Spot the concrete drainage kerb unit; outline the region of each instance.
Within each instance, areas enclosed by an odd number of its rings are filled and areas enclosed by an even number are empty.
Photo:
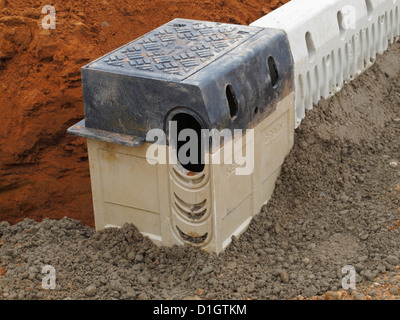
[[[176,19],[82,68],[83,93],[85,109],[85,120],[68,131],[88,138],[88,145],[96,228],[102,229],[108,226],[121,226],[127,222],[132,223],[157,244],[169,246],[187,244],[198,246],[210,252],[220,252],[229,245],[233,235],[239,236],[270,197],[284,159],[293,145],[294,127],[294,98],[293,63],[286,35],[282,30],[180,19]],[[186,163],[179,161],[175,164],[170,162],[151,164],[147,151],[154,141],[147,141],[148,133],[157,129],[168,133],[171,121],[176,123],[178,135],[186,129],[191,129],[196,133],[203,129],[220,131],[228,129],[231,133],[241,129],[244,135],[239,149],[235,139],[232,153],[232,140],[220,139],[216,147],[199,153],[199,158],[210,160]],[[234,161],[247,152],[253,168],[246,175],[237,174],[237,169],[247,164]],[[166,139],[167,154],[176,154],[183,146]],[[223,155],[225,161],[215,162],[216,155]],[[247,129],[255,130],[247,134]]]
[[[372,64],[377,54],[383,52],[399,35],[399,15],[398,0],[379,0],[327,1],[294,0],[249,26],[245,26],[190,20],[176,19],[82,68],[83,93],[85,108],[85,120],[70,128],[69,133],[88,138],[88,146],[96,228],[119,227],[126,223],[133,223],[156,244],[169,246],[187,244],[197,246],[209,252],[221,252],[228,246],[233,235],[239,236],[271,196],[282,164],[293,144],[294,128],[299,126],[306,113],[322,97],[329,97]],[[172,157],[166,157],[165,163],[160,163],[159,158],[149,159],[148,151],[155,143],[169,155],[179,155],[186,143],[168,139],[148,139],[148,133],[154,130],[162,131],[169,137],[170,123],[174,123],[178,136],[190,128],[200,138],[204,129],[221,132],[242,130],[243,138],[238,148],[231,150],[230,145],[238,145],[236,136],[219,140],[217,145],[210,149],[199,148],[195,160],[202,161],[185,163],[171,161]],[[235,170],[246,164],[236,162],[245,153],[252,155],[253,170],[247,174],[241,175]],[[223,163],[212,161],[221,154],[228,155]]]

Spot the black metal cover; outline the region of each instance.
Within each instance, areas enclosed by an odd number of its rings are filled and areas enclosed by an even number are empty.
[[[293,61],[286,33],[280,30],[184,19],[175,19],[170,22],[91,63],[82,68],[82,79],[85,119],[67,131],[71,134],[132,146],[136,146],[146,141],[147,132],[151,129],[161,129],[167,132],[168,120],[178,113],[186,113],[194,117],[203,129],[246,129],[254,127],[275,110],[277,103],[294,90],[293,71]]]

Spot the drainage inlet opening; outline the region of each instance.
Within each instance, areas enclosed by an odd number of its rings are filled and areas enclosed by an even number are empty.
[[[279,75],[277,67],[275,60],[271,55],[268,59],[268,66],[270,74],[271,84],[273,88],[276,88],[277,85],[279,80]]]
[[[176,151],[177,160],[183,168],[190,172],[199,173],[203,171],[205,167],[204,154],[204,149],[202,146],[202,136],[201,132],[202,128],[199,122],[191,115],[187,113],[179,113],[172,117],[172,121],[176,122],[177,130],[177,136],[174,140]]]
[[[230,116],[233,120],[237,117],[239,110],[238,102],[234,91],[232,86],[229,83],[226,88],[226,92],[227,102],[230,112]]]

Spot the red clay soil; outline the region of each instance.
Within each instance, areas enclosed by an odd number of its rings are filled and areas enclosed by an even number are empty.
[[[0,221],[18,222],[27,217],[40,221],[45,218],[57,219],[66,216],[80,220],[86,225],[93,226],[93,213],[86,141],[66,134],[67,128],[83,118],[83,109],[80,69],[85,64],[175,18],[185,18],[241,24],[249,24],[289,0],[179,0],[175,1],[159,0],[98,0],[94,1],[62,0],[0,0]],[[41,28],[42,7],[48,4],[54,5],[56,12],[56,30],[45,30]]]

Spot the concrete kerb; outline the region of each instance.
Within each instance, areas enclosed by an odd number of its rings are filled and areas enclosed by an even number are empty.
[[[294,59],[296,96],[295,108],[296,112],[296,129],[305,116],[305,111],[309,110],[323,98],[328,98],[340,90],[344,84],[352,80],[373,64],[377,54],[381,54],[388,48],[388,44],[398,39],[400,30],[399,0],[293,0],[251,24],[253,26],[282,29],[287,33]]]

